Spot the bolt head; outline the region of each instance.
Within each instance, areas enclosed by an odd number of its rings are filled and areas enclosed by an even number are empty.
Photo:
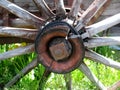
[[[57,61],[62,60],[66,58],[70,55],[69,50],[67,50],[68,48],[65,44],[64,42],[51,46],[49,49],[50,49],[50,52],[52,56],[54,59],[55,60]]]

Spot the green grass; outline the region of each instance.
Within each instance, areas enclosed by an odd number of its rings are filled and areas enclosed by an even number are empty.
[[[14,57],[10,59],[3,61],[0,62],[0,86],[5,85],[8,81],[12,79],[13,75],[14,76],[23,68],[31,61],[36,57],[36,54],[34,53],[30,53],[32,54],[21,55],[23,56]],[[102,64],[91,61],[87,59],[85,59],[85,62],[93,72],[100,80],[106,87],[111,85],[117,81],[120,80],[120,71],[106,66]],[[13,86],[7,90],[37,90],[39,83],[39,82],[44,71],[44,67],[41,65],[39,65],[29,73]],[[76,71],[71,72],[72,80],[72,86],[73,90],[99,90],[82,72],[78,70],[74,70]],[[44,90],[66,90],[66,83],[64,79],[64,76],[60,74],[56,74],[52,73],[48,79],[45,85],[44,86]],[[120,61],[120,52],[118,51],[113,50],[108,47],[98,47],[100,48],[96,48],[93,50],[105,56],[115,60],[118,61]],[[0,53],[4,52],[12,49],[17,47],[14,45],[1,45],[0,48]],[[43,88],[42,86],[41,88]],[[119,88],[118,90],[120,90]]]

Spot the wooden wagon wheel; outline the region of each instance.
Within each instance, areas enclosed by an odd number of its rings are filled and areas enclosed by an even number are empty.
[[[91,25],[87,25],[93,18],[99,10],[101,10],[105,9],[105,5],[109,4],[110,0],[94,0],[92,4],[89,6],[87,10],[83,11],[80,7],[82,3],[82,0],[74,0],[70,10],[67,11],[66,6],[65,8],[63,0],[54,0],[55,7],[53,9],[49,8],[49,7],[44,0],[34,0],[38,8],[44,12],[45,18],[40,17],[35,15],[16,5],[7,0],[0,0],[0,6],[4,8],[18,17],[27,22],[31,24],[35,29],[23,28],[7,27],[8,23],[5,23],[4,26],[0,26],[0,43],[3,44],[10,43],[23,42],[32,43],[28,45],[29,46],[19,48],[9,51],[0,54],[0,61],[16,56],[28,53],[33,52],[35,51],[38,55],[38,57],[29,64],[22,70],[21,71],[22,74],[18,74],[9,82],[4,86],[8,88],[17,81],[24,75],[34,68],[40,63],[42,63],[47,69],[44,74],[50,75],[50,71],[58,73],[66,73],[71,71],[75,69],[78,69],[82,71],[91,81],[95,83],[96,86],[103,90],[107,90],[107,88],[101,83],[84,62],[83,58],[86,57],[92,60],[114,68],[116,69],[120,69],[120,63],[107,58],[91,50],[91,48],[98,47],[98,46],[115,45],[119,45],[120,43],[119,37],[95,37],[94,35],[120,23],[120,14],[117,14],[113,16],[101,21]],[[99,14],[101,13],[100,11]]]

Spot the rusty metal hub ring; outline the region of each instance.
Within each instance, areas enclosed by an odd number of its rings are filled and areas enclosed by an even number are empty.
[[[35,44],[35,48],[38,55],[38,58],[41,64],[42,64],[51,71],[57,73],[66,73],[71,71],[75,69],[79,66],[82,61],[84,57],[85,52],[82,40],[81,38],[68,39],[68,40],[65,39],[68,34],[69,30],[75,34],[79,34],[74,30],[70,30],[72,29],[71,26],[64,22],[52,22],[44,27],[39,33],[36,39]]]

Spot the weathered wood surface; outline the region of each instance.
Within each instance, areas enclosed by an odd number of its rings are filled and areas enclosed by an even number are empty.
[[[27,11],[32,10],[37,10],[37,8],[34,3],[33,0],[14,0],[14,3],[24,8],[25,9],[29,10]]]
[[[81,16],[79,22],[75,28],[77,31],[78,31],[90,22],[93,17],[95,17],[95,16],[97,13],[103,6],[104,5],[110,1],[108,0],[94,0],[94,2],[92,2],[92,3],[87,9]],[[99,15],[99,14],[98,13],[98,15]],[[96,17],[96,19],[97,19],[97,18]],[[94,22],[94,21],[93,20],[93,22]]]
[[[91,50],[86,50],[85,55],[86,57],[93,61],[101,63],[107,66],[109,66],[116,69],[120,70],[120,62],[117,62],[109,58],[106,58],[106,57],[99,54]]]
[[[30,13],[26,10],[14,4],[7,0],[0,0],[0,6],[6,9],[20,18],[24,19],[25,21],[30,22],[34,25],[38,27],[38,25],[41,25],[42,24],[44,20],[38,17],[31,13]]]
[[[81,6],[83,0],[74,0],[72,5],[71,10],[69,14],[69,17],[74,18],[76,18],[78,14],[79,11],[81,11],[80,5]]]
[[[114,15],[118,13],[120,13],[120,0],[108,0],[111,1],[109,6],[107,8],[103,13],[100,18],[101,19],[103,19],[110,16]],[[88,7],[94,0],[83,0],[83,2],[82,6],[83,10],[86,10]]]
[[[5,52],[0,54],[0,61],[13,57],[22,55],[32,53],[30,52],[34,52],[34,45],[32,44],[24,47],[21,47],[16,49]]]
[[[84,45],[89,48],[92,48],[102,46],[116,45],[120,45],[120,37],[116,36],[118,37],[97,37],[89,38],[87,42],[84,42]]]
[[[114,15],[120,12],[120,0],[109,0],[112,2],[110,4],[101,16],[100,19],[103,19],[112,15]],[[23,8],[29,10],[27,11],[38,10],[33,1],[34,0],[14,0],[14,3]],[[83,0],[83,4],[81,6],[83,10],[86,10],[89,6],[94,0]],[[56,7],[55,6],[54,2],[53,4],[54,0],[45,0],[48,5],[48,6],[52,7]],[[68,4],[72,2],[74,0],[69,0],[70,1],[66,2],[67,0],[64,0],[66,5],[67,4]]]
[[[7,36],[12,37],[17,37],[24,38],[28,39],[35,40],[36,36],[38,32],[36,29],[32,29],[18,28],[4,27],[0,27],[0,37],[9,37]]]
[[[111,0],[111,2],[109,6],[102,15],[101,18],[102,19],[103,19],[110,16],[120,13],[120,0]]]
[[[54,14],[48,6],[44,0],[33,0],[40,11],[42,10],[42,13],[46,14],[44,15],[50,17],[54,16]]]
[[[118,14],[117,14],[113,16],[111,16],[111,17],[101,21],[95,24],[91,25],[87,27],[86,28],[86,33],[85,33],[81,35],[83,37],[81,38],[92,37],[94,35],[96,35],[98,33],[108,29],[109,28],[120,23],[120,13]]]
[[[111,28],[102,34],[105,36],[105,35],[112,36],[120,36],[120,25],[118,26],[116,26]]]
[[[64,0],[55,0],[55,2],[56,12],[57,16],[62,16],[60,15],[64,16],[65,15],[65,11]]]

